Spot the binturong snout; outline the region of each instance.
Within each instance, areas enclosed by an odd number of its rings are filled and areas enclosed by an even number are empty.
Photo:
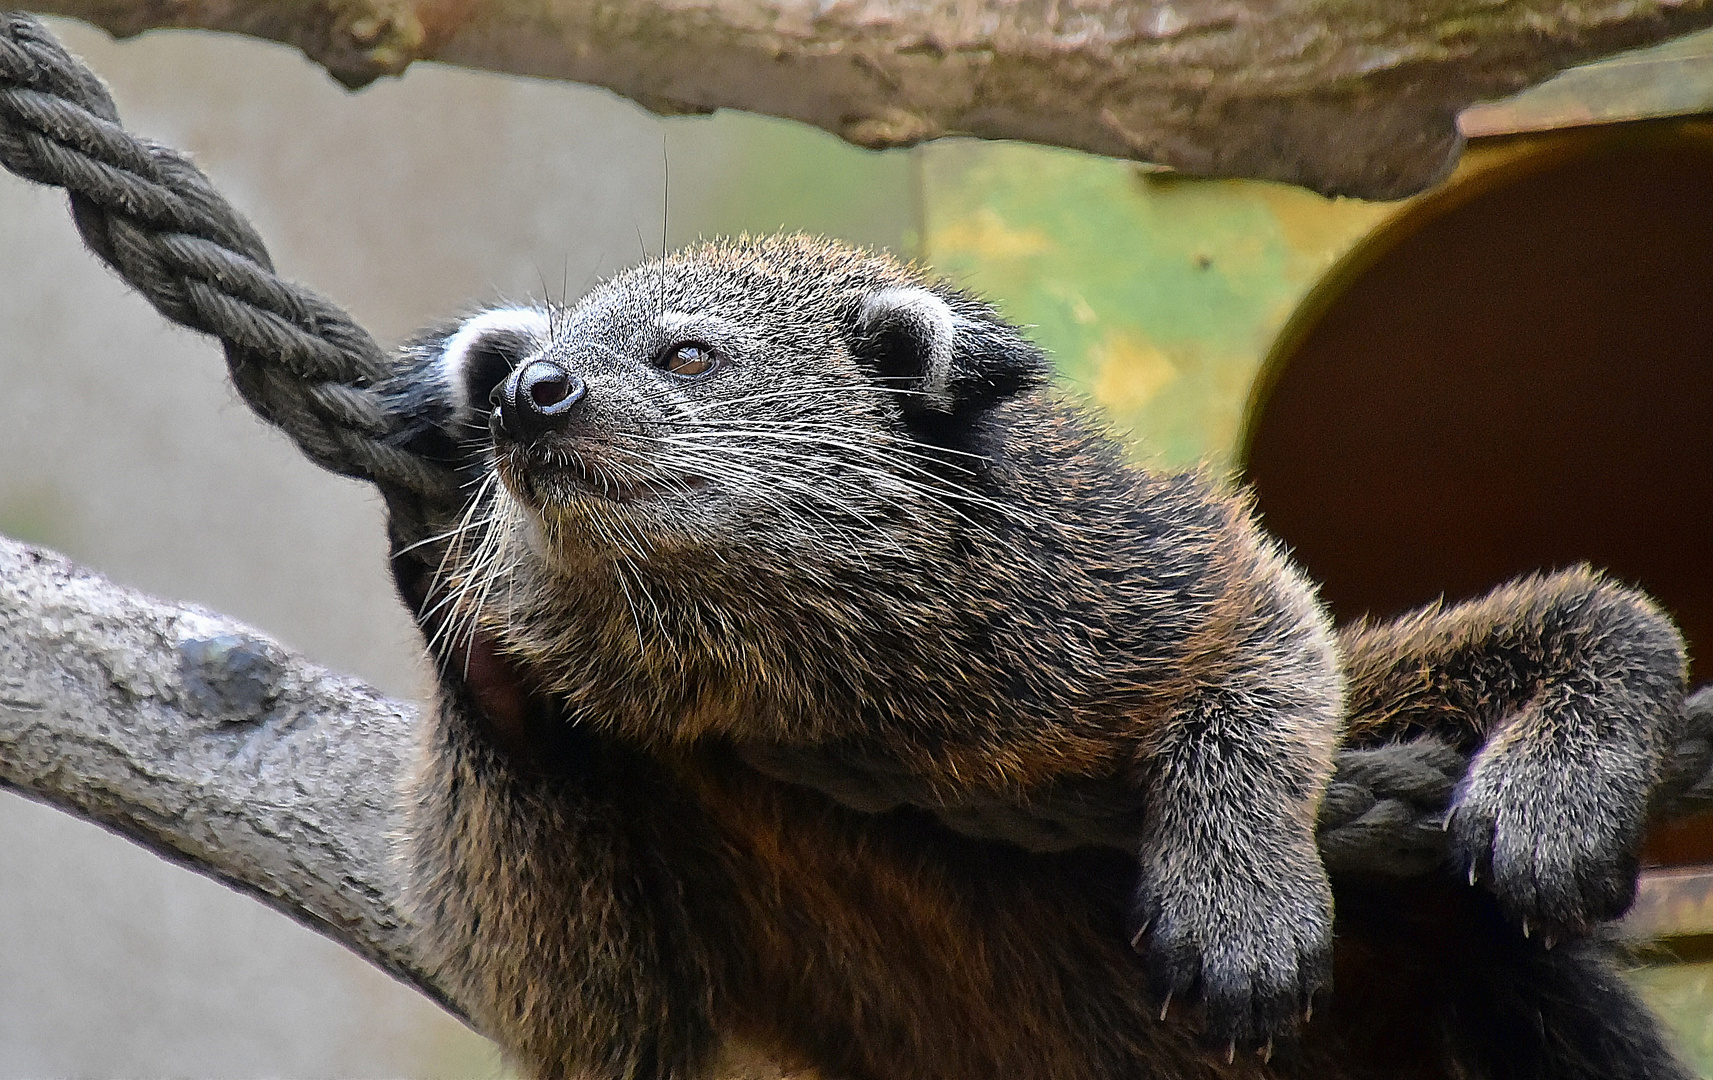
[[[564,427],[571,411],[587,394],[586,383],[563,365],[553,360],[537,359],[522,366],[496,387],[491,398],[496,407],[490,417],[490,427],[495,438],[529,442]]]

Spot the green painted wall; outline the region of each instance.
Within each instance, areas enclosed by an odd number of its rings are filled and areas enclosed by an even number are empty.
[[[668,232],[673,245],[702,236],[792,229],[824,234],[918,258],[999,304],[1009,317],[1028,326],[1068,378],[1104,408],[1147,458],[1169,464],[1230,463],[1254,375],[1282,325],[1312,284],[1395,206],[1329,199],[1283,185],[1241,181],[1202,181],[1146,171],[1129,163],[1025,145],[950,140],[909,151],[870,152],[785,122],[721,113],[717,121],[668,124],[663,153],[674,179]],[[658,224],[642,224],[644,241],[659,236]]]
[[[865,151],[825,133],[793,122],[723,111],[712,117],[666,123],[663,162],[672,190],[668,237],[673,247],[701,237],[800,230],[886,250],[907,259],[916,253],[920,202],[915,151]],[[644,227],[644,238],[659,242],[659,221]]]
[[[1713,1077],[1713,962],[1665,964],[1641,968],[1631,973],[1631,980],[1675,1035],[1679,1050],[1702,1077]]]
[[[1326,198],[1283,185],[1243,181],[1203,181],[1143,170],[1129,163],[1022,145],[949,142],[920,150],[926,241],[920,253],[929,264],[997,303],[1009,318],[1027,325],[1067,376],[1105,409],[1148,459],[1172,465],[1231,462],[1253,379],[1272,342],[1307,291],[1342,254],[1396,207]]]

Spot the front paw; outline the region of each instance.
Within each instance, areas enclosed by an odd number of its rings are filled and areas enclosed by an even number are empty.
[[[1619,752],[1579,755],[1575,761],[1528,740],[1499,738],[1477,755],[1453,800],[1447,827],[1452,834],[1454,855],[1474,883],[1479,881],[1493,892],[1507,915],[1520,923],[1525,934],[1538,935],[1550,945],[1558,937],[1586,932],[1594,924],[1621,916],[1635,898],[1638,850],[1652,774],[1645,761]]]
[[[1190,855],[1144,858],[1133,913],[1134,945],[1142,958],[1151,991],[1165,1016],[1172,1003],[1200,1004],[1208,1044],[1228,1057],[1243,1049],[1269,1053],[1274,1042],[1294,1036],[1299,1020],[1309,1012],[1313,995],[1330,982],[1332,899],[1326,877],[1311,846],[1286,858],[1236,864]]]

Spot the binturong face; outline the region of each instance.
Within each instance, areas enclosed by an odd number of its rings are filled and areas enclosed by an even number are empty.
[[[801,716],[833,717],[832,703],[859,700],[852,686],[934,674],[951,635],[968,632],[973,575],[993,574],[993,553],[1018,548],[1021,499],[1000,490],[1039,456],[1039,437],[1012,439],[1012,397],[1043,378],[1042,355],[988,307],[887,258],[798,236],[706,243],[614,278],[571,307],[507,307],[481,312],[408,345],[393,389],[402,411],[421,419],[408,450],[458,460],[470,486],[463,514],[429,538],[394,553],[419,567],[400,582],[446,671],[460,671],[498,731],[521,729],[525,698],[650,739],[686,740],[728,729],[793,731]],[[897,641],[919,641],[924,657],[899,663]]]
[[[981,502],[982,451],[965,437],[975,416],[1039,376],[1040,356],[983,305],[923,282],[915,273],[885,258],[803,238],[789,237],[702,245],[612,279],[572,308],[499,308],[476,315],[427,345],[435,378],[452,401],[462,443],[484,465],[466,524],[487,534],[454,561],[540,559],[562,574],[581,574],[617,560],[634,572],[683,573],[726,562],[803,562],[832,541],[883,555],[889,534],[910,519],[915,530]]]

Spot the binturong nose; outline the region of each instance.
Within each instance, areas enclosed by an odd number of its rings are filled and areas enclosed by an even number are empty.
[[[493,396],[496,407],[490,419],[490,425],[496,438],[505,438],[521,442],[528,442],[564,426],[572,409],[586,394],[587,388],[583,380],[559,363],[551,360],[537,359],[519,368],[496,388]]]

